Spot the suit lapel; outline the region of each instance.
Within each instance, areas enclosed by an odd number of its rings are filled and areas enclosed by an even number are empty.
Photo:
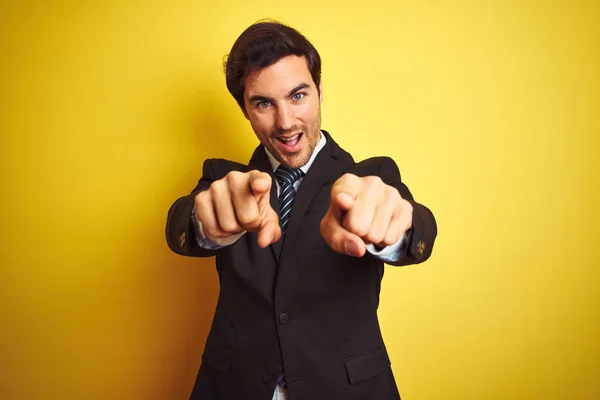
[[[259,145],[254,152],[248,165],[248,171],[257,170],[268,173],[272,178],[272,182],[270,196],[270,204],[274,211],[279,215],[279,203],[277,193],[277,187],[273,173],[272,167],[269,161],[263,146]],[[280,256],[283,241],[281,239],[269,246],[277,262],[279,262],[279,254]]]

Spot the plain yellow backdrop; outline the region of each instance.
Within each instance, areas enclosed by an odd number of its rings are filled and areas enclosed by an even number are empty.
[[[323,59],[323,125],[357,160],[381,154],[393,157],[417,200],[429,206],[438,218],[439,234],[432,258],[423,265],[386,269],[380,309],[381,324],[403,400],[600,399],[599,188],[600,7],[594,1],[451,1],[247,2],[227,1],[110,1],[96,2],[4,1],[0,6],[0,399],[186,399],[192,387],[215,304],[218,284],[212,260],[187,259],[170,253],[164,241],[165,216],[171,203],[196,185],[204,158],[217,156],[246,162],[258,141],[226,89],[221,63],[236,37],[252,22],[269,16],[293,25],[313,41]]]

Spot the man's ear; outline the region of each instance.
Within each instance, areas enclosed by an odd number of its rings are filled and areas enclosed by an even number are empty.
[[[321,104],[323,101],[323,90],[322,79],[319,84],[319,100]]]

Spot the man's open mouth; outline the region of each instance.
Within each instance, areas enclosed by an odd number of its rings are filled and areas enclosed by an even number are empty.
[[[275,138],[282,144],[283,144],[286,149],[293,150],[300,142],[303,136],[303,135],[302,131],[292,136],[280,137]]]

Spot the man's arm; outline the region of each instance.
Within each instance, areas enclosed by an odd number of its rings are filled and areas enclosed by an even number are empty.
[[[196,195],[202,191],[207,190],[214,181],[218,179],[217,174],[236,168],[242,167],[241,164],[237,164],[223,160],[213,159],[207,159],[203,164],[203,169],[202,176],[197,185],[189,195],[180,198],[170,207],[167,218],[166,231],[166,238],[169,248],[174,252],[181,255],[200,257],[209,257],[216,254],[215,250],[206,249],[199,247],[196,238],[196,229],[191,218],[194,202]]]
[[[408,188],[401,182],[399,170],[392,159],[384,157],[366,160],[358,164],[354,174],[345,174],[335,182],[332,188],[331,203],[328,211],[321,224],[321,233],[333,250],[345,254],[361,258],[368,251],[381,260],[391,265],[405,265],[423,262],[430,256],[437,229],[433,214],[425,207],[415,202]],[[378,248],[383,248],[383,253],[373,251],[373,246],[365,247],[373,243]],[[396,254],[390,254],[389,245],[397,250]],[[405,240],[401,239],[404,234]]]
[[[168,214],[166,228],[166,238],[169,248],[174,252],[181,255],[199,257],[209,257],[216,254],[216,250],[211,250],[202,248],[198,245],[196,237],[196,229],[190,217],[194,206],[194,199],[199,190],[194,189],[191,194],[180,198],[171,206]],[[198,186],[202,183],[201,179]]]
[[[203,176],[191,194],[177,200],[169,211],[167,222],[166,234],[169,247],[175,252],[183,255],[205,257],[214,255],[221,249],[206,243],[229,243],[243,231],[257,232],[258,245],[263,248],[278,240],[281,235],[278,217],[270,205],[270,191],[273,180],[269,174],[255,170],[246,172],[247,166],[219,159],[206,160],[203,167]],[[208,242],[204,243],[198,240],[199,235]]]
[[[378,157],[366,161],[364,163],[377,162],[378,166],[376,174],[387,184],[397,189],[403,199],[407,200],[412,206],[412,221],[410,229],[406,233],[406,241],[405,245],[401,250],[400,258],[395,261],[384,260],[387,264],[398,266],[420,263],[428,259],[431,255],[437,232],[437,226],[435,218],[432,212],[425,206],[416,202],[407,186],[402,182],[400,172],[394,160],[388,157]]]
[[[231,171],[243,171],[247,168],[245,165],[221,159],[207,159],[203,164],[203,169],[202,176],[197,185],[189,195],[179,198],[170,208],[168,214],[166,228],[166,238],[169,248],[174,252],[181,255],[199,257],[208,257],[213,256],[217,253],[218,249],[203,248],[198,245],[197,236],[197,229],[192,219],[196,196],[201,192],[209,189],[213,182],[223,178]]]

